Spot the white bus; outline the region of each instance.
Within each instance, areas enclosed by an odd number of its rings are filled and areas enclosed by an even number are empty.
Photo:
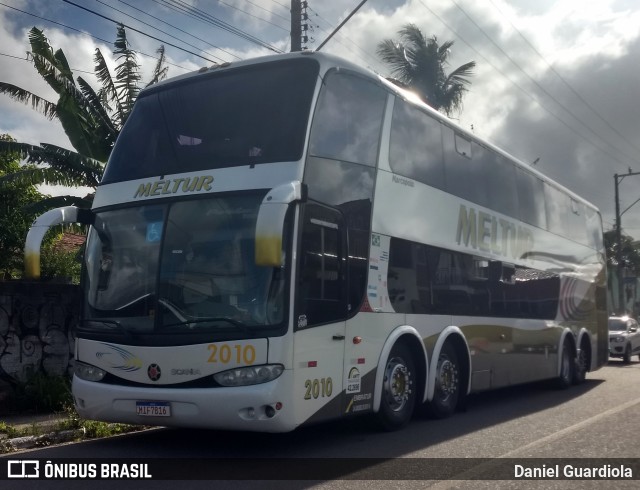
[[[565,388],[607,361],[606,272],[600,213],[592,205],[492,145],[474,136],[383,78],[334,56],[306,51],[225,64],[163,82],[142,91],[109,160],[90,213],[67,207],[50,211],[37,220],[27,239],[26,255],[32,275],[38,275],[40,239],[49,225],[74,221],[90,224],[84,259],[84,306],[76,338],[73,395],[78,413],[84,418],[136,424],[279,432],[326,420],[372,413],[386,430],[407,425],[414,412],[423,409],[440,418],[451,415],[470,393],[548,378]]]

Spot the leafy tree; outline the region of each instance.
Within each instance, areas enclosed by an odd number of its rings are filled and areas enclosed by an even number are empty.
[[[436,37],[426,38],[419,28],[413,24],[406,24],[398,33],[401,39],[400,43],[389,38],[378,44],[377,52],[383,61],[389,65],[393,76],[390,80],[401,86],[415,90],[426,103],[437,110],[442,110],[448,115],[455,111],[461,110],[463,97],[470,82],[467,77],[472,76],[476,63],[472,61],[464,64],[447,74],[445,70],[454,41],[447,41],[440,45]]]
[[[46,279],[55,278],[63,278],[75,284],[79,284],[81,272],[81,261],[80,256],[82,247],[78,247],[71,249],[64,246],[64,242],[65,234],[60,231],[53,230],[48,233],[49,239],[43,246],[41,252],[42,256],[41,265],[41,276]]]
[[[622,266],[631,269],[636,275],[640,275],[640,243],[634,241],[632,237],[623,234],[621,238],[621,254]],[[618,247],[615,230],[611,230],[604,233],[604,241],[607,257],[607,266],[615,269],[618,265],[617,257]]]
[[[81,76],[75,79],[62,49],[54,51],[44,33],[35,27],[30,30],[29,41],[31,46],[30,57],[37,72],[59,96],[55,103],[12,84],[0,82],[0,92],[20,102],[30,105],[50,119],[58,119],[76,152],[71,151],[49,144],[42,143],[38,146],[12,141],[0,141],[0,151],[18,155],[32,165],[19,169],[0,178],[0,187],[11,183],[34,184],[48,183],[58,185],[95,187],[100,180],[104,167],[118,135],[131,111],[140,89],[140,75],[135,53],[130,48],[123,25],[118,25],[114,51],[118,64],[112,77],[101,51],[97,48],[94,55],[96,76],[102,87],[97,93]],[[91,197],[60,196],[41,201],[39,211],[63,205],[75,204],[84,207],[90,206]],[[166,77],[164,46],[157,50],[159,58],[149,85]]]
[[[33,185],[15,182],[10,184],[0,187],[0,274],[2,279],[9,279],[16,276],[23,268],[23,250],[25,237],[29,228],[35,217],[34,213],[25,211],[26,206],[40,200],[42,196]],[[20,167],[20,161],[18,153],[0,153],[0,176],[17,171]],[[0,138],[2,142],[13,141],[9,135],[3,134]]]

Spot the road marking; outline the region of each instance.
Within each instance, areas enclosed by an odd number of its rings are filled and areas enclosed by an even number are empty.
[[[549,435],[518,448],[510,451],[495,458],[495,461],[491,461],[480,464],[452,477],[452,479],[439,482],[429,487],[430,489],[443,490],[449,489],[459,485],[464,481],[469,480],[473,475],[478,473],[479,470],[483,472],[491,468],[492,466],[501,464],[500,460],[504,459],[517,457],[517,454],[559,439],[570,433],[575,432],[600,420],[628,409],[636,405],[640,404],[640,398],[636,398],[616,407],[610,409]]]

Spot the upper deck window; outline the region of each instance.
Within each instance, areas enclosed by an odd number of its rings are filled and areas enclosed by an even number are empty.
[[[317,106],[312,127],[309,146],[309,154],[315,156],[372,166],[376,165],[380,135],[387,93],[373,82],[357,75],[334,71],[326,75]]]
[[[293,161],[301,159],[311,102],[319,68],[316,61],[309,59],[292,59],[248,66],[193,77],[186,80],[152,89],[140,96],[114,148],[103,177],[103,184],[154,176],[280,161]]]

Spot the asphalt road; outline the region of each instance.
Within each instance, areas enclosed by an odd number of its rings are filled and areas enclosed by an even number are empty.
[[[329,423],[284,434],[262,434],[174,429],[159,429],[117,437],[22,452],[4,457],[46,460],[92,458],[161,458],[167,462],[155,470],[178,471],[178,475],[200,470],[210,477],[221,458],[247,458],[238,467],[230,463],[217,467],[236,478],[254,479],[259,475],[268,475],[266,481],[204,481],[91,481],[91,488],[134,488],[175,489],[178,484],[182,488],[321,488],[325,489],[422,488],[604,488],[640,488],[640,481],[570,481],[554,478],[537,481],[511,480],[491,481],[471,478],[503,478],[505,464],[510,474],[516,463],[526,468],[543,465],[551,458],[609,458],[606,463],[616,467],[629,461],[625,458],[640,458],[640,363],[635,356],[628,366],[617,360],[589,375],[584,385],[557,391],[544,382],[472,396],[467,411],[445,420],[415,419],[407,429],[390,433],[376,431],[367,420],[355,419],[349,422]],[[88,481],[40,481],[37,488],[86,488]],[[10,480],[1,482],[2,488],[28,488],[25,481]],[[445,469],[453,479],[439,481],[424,479]],[[285,458],[267,466],[263,464],[265,458]],[[638,459],[633,470],[635,478],[640,478],[640,463]],[[177,463],[189,460],[192,466],[179,468]],[[313,458],[293,460],[288,458]]]

